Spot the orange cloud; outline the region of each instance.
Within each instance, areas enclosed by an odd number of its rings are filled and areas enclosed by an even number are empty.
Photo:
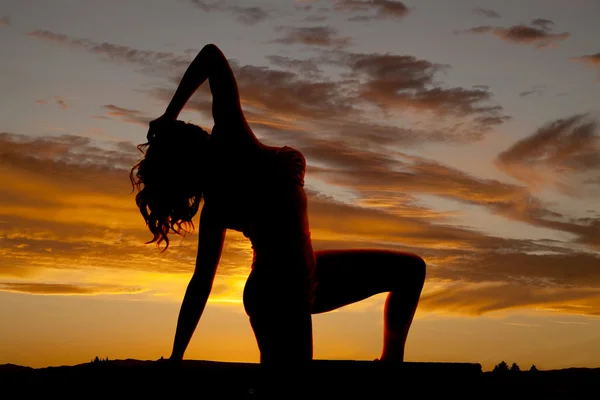
[[[440,311],[463,314],[480,315],[490,312],[518,308],[537,308],[552,309],[556,311],[572,312],[573,308],[569,308],[569,303],[579,304],[584,303],[588,306],[583,312],[587,315],[600,315],[600,297],[596,288],[544,288],[502,283],[483,283],[479,284],[460,284],[450,285],[432,293],[423,293],[418,306],[428,311]],[[582,309],[578,307],[575,307],[581,313]]]
[[[597,54],[592,54],[586,55],[579,57],[572,57],[571,60],[574,61],[580,62],[590,66],[594,68],[600,69],[600,53],[595,53]],[[600,73],[598,76],[598,80],[600,80]]]
[[[425,297],[425,307],[470,313],[542,304],[553,305],[560,300],[575,305],[594,300],[576,288],[598,289],[600,276],[596,267],[600,260],[597,254],[570,249],[559,244],[491,237],[481,232],[448,224],[448,215],[420,206],[414,195],[421,193],[435,193],[475,204],[511,204],[528,195],[524,188],[481,179],[420,158],[402,156],[400,164],[388,155],[365,149],[358,151],[339,142],[305,142],[307,157],[337,166],[333,183],[346,185],[358,195],[356,203],[342,203],[308,188],[310,220],[315,249],[360,247],[393,249],[418,253],[429,263],[428,284],[478,285],[487,283],[524,285],[534,289],[536,302],[524,295],[514,297],[505,306],[505,291],[466,293],[472,300],[468,309],[458,298]],[[143,244],[150,238],[135,207],[127,176],[129,166],[139,157],[132,143],[97,143],[88,138],[69,136],[37,138],[4,133],[0,135],[0,174],[5,184],[0,192],[0,274],[8,289],[37,293],[71,293],[88,294],[127,291],[110,285],[107,280],[121,279],[123,287],[149,291],[172,296],[182,290],[186,275],[193,271],[195,256],[195,233],[181,242],[175,241],[166,254],[160,254],[154,247]],[[251,261],[250,243],[238,233],[229,231],[219,271],[221,282],[216,294],[218,301],[238,301]],[[316,176],[325,177],[334,170],[317,170]],[[141,282],[139,273],[157,275]],[[61,286],[40,284],[60,282]],[[401,164],[403,172],[393,172]],[[168,285],[169,277],[178,281]],[[523,212],[544,211],[538,208]],[[564,265],[570,266],[567,274]]]
[[[572,60],[583,62],[595,66],[600,66],[600,53],[595,53],[597,54],[584,55],[584,56],[572,58]]]
[[[67,100],[60,96],[54,96],[53,100],[56,105],[62,110],[67,110],[69,107]],[[36,104],[45,105],[49,104],[49,100],[40,99],[36,100]]]
[[[122,294],[130,294],[141,293],[145,290],[138,288],[134,288],[119,286],[95,285],[85,286],[81,285],[44,283],[34,282],[27,283],[19,282],[0,282],[0,291],[35,294],[42,295],[75,295]]]
[[[524,295],[502,308],[488,305],[504,302],[502,290],[489,292],[492,299],[479,295],[478,312],[565,300],[574,308],[586,299],[582,293],[565,296],[558,289],[584,283],[592,290],[600,285],[598,277],[599,218],[579,220],[560,214],[532,194],[528,187],[487,179],[427,159],[396,151],[397,145],[414,146],[426,142],[473,142],[508,118],[493,102],[489,87],[445,88],[438,85],[435,75],[450,67],[409,56],[388,54],[357,54],[331,50],[299,61],[280,57],[269,58],[276,68],[232,63],[240,89],[244,110],[259,135],[270,144],[286,144],[302,150],[309,162],[308,177],[353,194],[353,201],[342,202],[307,188],[314,248],[383,247],[421,254],[429,264],[428,283],[530,285],[538,290],[547,286],[555,291],[535,293],[536,302]],[[7,184],[0,193],[0,232],[2,242],[0,275],[40,282],[43,270],[85,271],[89,266],[119,271],[138,271],[173,276],[191,273],[195,254],[194,234],[162,255],[142,243],[150,238],[134,205],[127,174],[139,154],[132,143],[97,144],[86,138],[67,136],[40,139],[2,133],[0,145],[0,175]],[[574,243],[509,239],[497,237],[450,223],[452,214],[435,211],[418,204],[421,193],[476,206],[511,220],[574,234]],[[156,87],[147,93],[167,103],[178,80],[169,71],[187,66],[184,57],[169,53],[146,52],[112,44],[100,44],[50,33],[35,36],[145,68],[143,72],[161,71],[171,87]],[[248,271],[251,256],[249,244],[240,234],[230,232],[219,271],[226,285],[240,288]],[[456,125],[400,126],[385,118],[404,108],[438,116],[437,120],[452,121]],[[143,111],[107,104],[104,117],[145,125],[147,118]],[[186,108],[210,119],[211,99],[206,84]],[[337,81],[325,79],[318,70],[321,65],[334,65],[345,71]],[[471,310],[458,305],[454,308],[471,314]],[[442,304],[453,304],[453,300],[438,300]],[[373,105],[385,110],[378,115]],[[574,266],[566,274],[564,265]],[[156,282],[143,288],[156,288]]]

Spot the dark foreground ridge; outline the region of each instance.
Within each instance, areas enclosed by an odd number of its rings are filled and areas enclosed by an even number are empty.
[[[72,366],[52,367],[36,369],[8,364],[0,365],[0,385],[4,393],[12,393],[24,399],[36,395],[87,398],[123,398],[133,395],[137,398],[174,398],[177,394],[202,398],[264,398],[268,392],[274,398],[369,398],[384,395],[388,398],[428,398],[432,395],[456,396],[463,398],[494,398],[502,396],[513,398],[582,398],[597,391],[600,380],[600,369],[576,368],[561,370],[510,373],[483,373],[480,364],[454,363],[405,363],[401,365],[390,365],[380,362],[315,360],[309,368],[302,370],[289,366],[278,368],[274,371],[265,371],[257,364],[202,361],[185,361],[177,367],[161,361],[144,361],[128,359],[122,360],[94,362]]]

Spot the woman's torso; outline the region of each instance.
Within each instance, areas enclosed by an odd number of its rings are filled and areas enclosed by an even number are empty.
[[[215,145],[211,152],[212,161],[211,180],[205,189],[204,200],[218,216],[225,228],[240,231],[251,240],[254,250],[281,249],[305,241],[310,236],[307,212],[307,199],[303,188],[306,163],[302,153],[290,147],[273,147],[261,145],[255,148],[235,150],[225,146]]]

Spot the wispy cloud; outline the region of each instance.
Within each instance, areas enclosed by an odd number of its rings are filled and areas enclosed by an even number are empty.
[[[147,127],[149,122],[154,118],[145,115],[142,111],[138,110],[129,109],[110,104],[103,106],[105,113],[104,115],[95,116],[92,118],[103,119],[117,119],[126,122],[141,125]]]
[[[589,325],[589,323],[585,322],[566,321],[565,321],[551,321],[554,323],[565,325]]]
[[[552,185],[565,194],[574,196],[579,194],[576,177],[581,174],[585,178],[591,173],[600,173],[600,139],[597,122],[588,115],[581,114],[550,122],[539,129],[532,135],[519,141],[500,154],[496,161],[496,165],[506,173],[536,188],[545,185]]]
[[[376,19],[401,19],[407,16],[412,10],[401,1],[385,0],[338,0],[334,2],[334,10],[349,13],[355,14],[347,19],[351,21],[366,21]]]
[[[520,92],[519,95],[521,97],[527,97],[535,94],[539,96],[542,95],[543,92],[545,88],[545,86],[541,85],[539,86],[534,86],[531,88],[525,91]]]
[[[56,284],[52,283],[26,282],[0,282],[0,291],[34,294],[39,295],[91,295],[108,294],[112,295],[135,294],[142,293],[147,291],[141,288],[119,286],[101,285]]]
[[[112,61],[132,63],[143,67],[152,68],[153,70],[160,69],[168,71],[185,69],[191,61],[189,54],[183,56],[168,52],[159,52],[147,50],[140,50],[129,47],[105,42],[101,43],[86,39],[73,38],[66,35],[44,30],[36,30],[28,33],[28,36],[34,38],[87,51],[87,52],[103,56]]]
[[[273,65],[297,72],[304,76],[317,78],[321,75],[322,71],[317,61],[313,59],[299,59],[278,55],[271,55],[266,57]]]
[[[445,287],[441,290],[428,293],[422,295],[419,304],[423,309],[434,311],[444,310],[448,312],[463,313],[474,315],[481,315],[487,312],[503,310],[516,307],[534,307],[542,305],[552,305],[557,310],[561,310],[561,303],[588,301],[593,300],[596,305],[590,315],[600,315],[599,303],[600,297],[595,289],[570,289],[550,288],[528,287],[524,285],[501,283],[482,283],[475,285],[458,284]]]
[[[487,25],[479,26],[465,30],[455,31],[455,34],[491,34],[507,42],[518,44],[532,44],[537,48],[556,47],[560,42],[570,38],[570,33],[566,32],[558,33],[554,33],[550,30],[554,24],[552,21],[543,19],[533,19],[529,25],[521,24],[511,26],[507,28]]]
[[[586,219],[574,219],[560,213],[534,195],[530,187],[480,177],[427,158],[400,152],[398,148],[434,142],[470,143],[480,139],[508,118],[495,102],[489,86],[446,87],[440,81],[440,76],[451,67],[403,54],[354,53],[315,46],[308,57],[296,60],[279,54],[267,58],[271,66],[245,65],[232,60],[244,108],[252,127],[270,144],[286,144],[300,149],[309,160],[308,177],[353,195],[353,201],[342,202],[307,188],[310,201],[311,228],[316,248],[381,247],[423,254],[429,266],[428,285],[436,282],[449,290],[441,292],[429,289],[422,303],[424,308],[476,314],[517,307],[554,307],[569,312],[582,312],[576,306],[586,304],[585,313],[596,314],[600,311],[598,263],[600,219],[595,214]],[[171,247],[167,255],[160,258],[142,243],[149,237],[134,205],[127,173],[139,154],[132,143],[97,145],[88,138],[72,137],[45,138],[43,143],[32,137],[4,134],[0,138],[0,178],[9,184],[0,193],[1,238],[3,247],[0,274],[23,278],[23,259],[30,260],[26,273],[51,267],[84,270],[89,263],[118,271],[136,270],[170,274],[192,271],[195,241],[186,240]],[[500,238],[453,223],[454,213],[436,211],[424,206],[419,199],[421,194],[454,201],[512,221],[572,234],[574,243]],[[151,68],[157,62],[168,86],[154,87],[147,94],[168,102],[178,81],[173,70],[187,66],[186,56],[169,53],[144,52],[128,47],[132,54],[96,52],[89,41],[48,33],[44,39],[103,56],[111,60]],[[579,129],[576,123],[555,139],[566,147],[547,151],[545,145],[532,145],[527,151],[508,149],[502,160],[512,167],[527,163],[537,155],[554,152],[570,169],[586,160],[575,139],[588,136],[569,132]],[[249,246],[241,235],[230,235],[219,272],[232,280],[241,280],[251,259]],[[102,117],[146,126],[148,119],[144,111],[113,104],[104,106]],[[210,119],[212,99],[205,85],[186,107]],[[400,125],[388,116],[406,115],[433,119],[432,123]],[[319,72],[329,66],[340,71],[339,76],[325,77]],[[102,49],[120,48],[112,43]]]
[[[500,18],[501,16],[499,13],[494,10],[490,9],[480,8],[476,8],[472,10],[477,15],[483,16],[489,18]]]
[[[573,57],[572,60],[587,63],[591,65],[598,66],[600,66],[600,52],[595,54],[586,55],[578,57]]]
[[[350,69],[352,77],[362,79],[357,88],[360,98],[380,107],[384,111],[409,108],[418,111],[429,112],[441,117],[447,116],[456,117],[471,117],[479,127],[480,133],[487,127],[500,124],[509,118],[501,113],[501,106],[487,104],[492,98],[492,93],[484,89],[469,89],[458,87],[447,88],[436,85],[435,77],[438,72],[448,69],[448,65],[437,64],[410,56],[387,54],[368,54],[342,53],[337,59],[333,59],[332,63],[345,66]]]
[[[221,12],[228,12],[235,16],[238,21],[247,25],[253,25],[270,18],[273,16],[273,11],[265,9],[266,8],[255,6],[243,6],[236,4],[231,4],[227,1],[222,1],[188,0],[194,5],[204,12],[212,12],[216,11]]]
[[[40,99],[36,100],[35,103],[41,105],[47,105],[51,103],[49,102],[53,102],[59,109],[63,110],[67,110],[69,107],[69,105],[64,97],[60,96],[55,96],[51,99],[53,100]]]
[[[550,31],[555,24],[552,20],[541,18],[536,18],[531,21],[531,25],[536,26],[540,28],[545,31]]]
[[[318,46],[342,48],[351,44],[352,42],[351,38],[338,36],[336,30],[327,26],[319,26],[315,27],[277,27],[276,32],[283,32],[283,36],[272,41],[273,43],[292,44],[302,44],[312,46]]]
[[[569,58],[573,61],[575,61],[583,63],[589,66],[598,70],[598,81],[600,81],[600,53],[595,53],[597,54],[591,54],[578,57],[575,57]]]
[[[270,61],[287,70],[283,71],[262,66],[244,65],[231,61],[239,85],[245,111],[254,115],[253,120],[266,127],[278,126],[282,120],[295,120],[294,124],[304,124],[296,118],[301,115],[306,123],[326,124],[322,128],[329,130],[351,129],[358,124],[382,127],[389,132],[395,131],[399,133],[421,132],[412,136],[415,143],[422,141],[446,141],[469,142],[479,140],[493,128],[510,118],[503,114],[501,107],[492,103],[492,92],[482,88],[443,87],[437,82],[436,75],[450,67],[404,55],[347,53],[339,50],[329,50],[299,61],[293,66],[281,56],[272,57]],[[30,36],[97,54],[103,55],[116,62],[125,62],[143,67],[142,72],[153,73],[159,72],[163,77],[169,77],[171,84],[175,85],[188,64],[190,56],[141,50],[110,43],[99,44],[87,39],[74,39],[62,34],[45,31],[33,31]],[[288,33],[282,41],[315,44],[316,50],[324,46],[345,43],[346,39],[335,36],[335,31],[325,27],[309,28],[280,28]],[[386,127],[384,121],[393,114],[407,111],[437,116],[421,129]],[[327,64],[344,69],[338,79],[324,79],[319,73],[310,73]],[[194,100],[190,105],[203,112],[210,109],[207,102]],[[165,97],[165,93],[172,93],[172,88],[161,87],[149,92]],[[382,114],[365,113],[361,107],[378,107]]]

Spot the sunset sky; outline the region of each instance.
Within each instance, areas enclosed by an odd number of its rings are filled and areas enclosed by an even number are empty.
[[[428,264],[428,277],[407,344],[406,361],[480,362],[486,371],[502,360],[528,368],[600,367],[600,25],[600,2],[593,0],[351,0],[329,1],[232,0],[218,1],[182,0],[4,0],[0,6],[0,356],[0,362],[39,367],[87,362],[94,357],[153,359],[169,356],[180,303],[194,266],[197,234],[174,240],[166,253],[146,243],[151,237],[136,207],[127,173],[140,155],[135,146],[145,140],[148,121],[161,115],[186,67],[205,43],[215,43],[229,59],[238,80],[243,108],[256,135],[268,145],[287,145],[301,150],[308,161],[306,187],[314,249],[369,247],[396,249],[420,254]],[[250,269],[251,245],[240,233],[229,231],[213,291],[185,358],[258,363],[258,349],[240,299]],[[371,360],[381,355],[384,293],[342,310],[314,317],[315,358]],[[179,118],[211,129],[210,93],[203,86]]]

